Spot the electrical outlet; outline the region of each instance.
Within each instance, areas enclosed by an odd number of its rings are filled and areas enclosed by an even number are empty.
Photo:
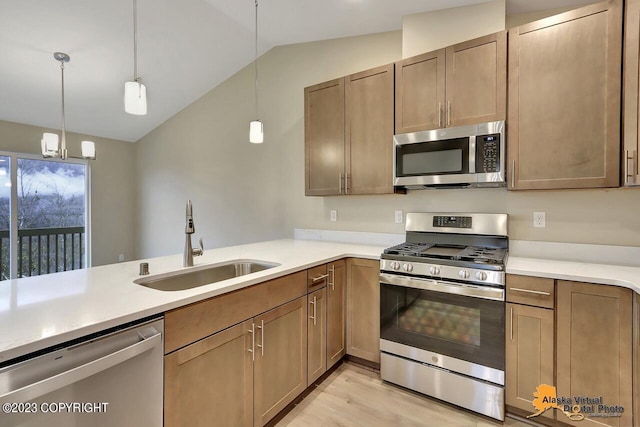
[[[533,226],[537,228],[544,228],[546,227],[546,223],[545,212],[533,212]]]
[[[330,213],[330,220],[333,222],[337,221],[337,210],[331,210]]]
[[[396,210],[395,213],[395,223],[398,224],[402,224],[403,222],[403,211],[401,210]]]
[[[125,259],[125,258],[124,254],[119,254],[118,259],[119,262],[123,262]]]

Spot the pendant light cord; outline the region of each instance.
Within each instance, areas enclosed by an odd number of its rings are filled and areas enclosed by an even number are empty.
[[[255,0],[255,44],[254,67],[254,86],[255,108],[255,117],[258,121],[258,66],[257,62],[258,58],[258,0]]]
[[[133,33],[134,55],[134,81],[139,82],[137,71],[137,0],[133,0]]]
[[[65,125],[65,99],[64,76],[64,60],[60,60],[61,74],[61,78],[62,108],[62,117],[61,140],[61,145],[60,149],[63,150],[66,148],[66,140],[65,136],[66,132]]]

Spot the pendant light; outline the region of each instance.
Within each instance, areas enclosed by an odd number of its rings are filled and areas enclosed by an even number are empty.
[[[130,114],[137,115],[146,115],[147,113],[146,87],[140,82],[141,80],[137,73],[137,0],[133,0],[133,21],[134,71],[134,76],[133,81],[129,81],[125,83],[125,92],[124,97],[125,111]]]
[[[257,143],[255,144],[263,143],[264,137],[263,123],[258,118],[258,68],[257,64],[258,56],[258,0],[255,0],[255,45],[254,68],[254,88],[255,110],[255,115],[256,119],[250,122],[250,128],[249,139],[251,143]]]
[[[61,73],[62,113],[62,121],[61,136],[60,141],[57,133],[44,133],[41,143],[42,156],[46,158],[59,158],[63,160],[70,158],[95,160],[96,156],[95,145],[93,141],[81,141],[81,157],[69,156],[67,151],[66,144],[65,113],[64,75],[64,63],[70,61],[69,55],[60,52],[56,52],[53,57],[60,62]]]

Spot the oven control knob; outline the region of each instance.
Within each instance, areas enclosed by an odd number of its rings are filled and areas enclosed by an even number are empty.
[[[430,274],[436,276],[440,274],[440,269],[438,267],[432,266],[429,269]]]
[[[468,279],[469,277],[469,272],[466,270],[460,270],[459,273],[459,277],[463,279]]]
[[[395,261],[391,263],[391,268],[394,270],[399,270],[400,268],[400,263],[396,261]]]
[[[483,281],[487,279],[487,275],[486,272],[478,271],[475,276],[477,280]]]
[[[405,264],[403,264],[403,270],[407,272],[409,272],[413,271],[413,265],[409,263]]]

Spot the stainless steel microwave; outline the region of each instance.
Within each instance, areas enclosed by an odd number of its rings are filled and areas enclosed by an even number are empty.
[[[459,187],[497,187],[506,185],[505,164],[505,121],[499,121],[480,124],[394,135],[394,186],[412,189]]]

